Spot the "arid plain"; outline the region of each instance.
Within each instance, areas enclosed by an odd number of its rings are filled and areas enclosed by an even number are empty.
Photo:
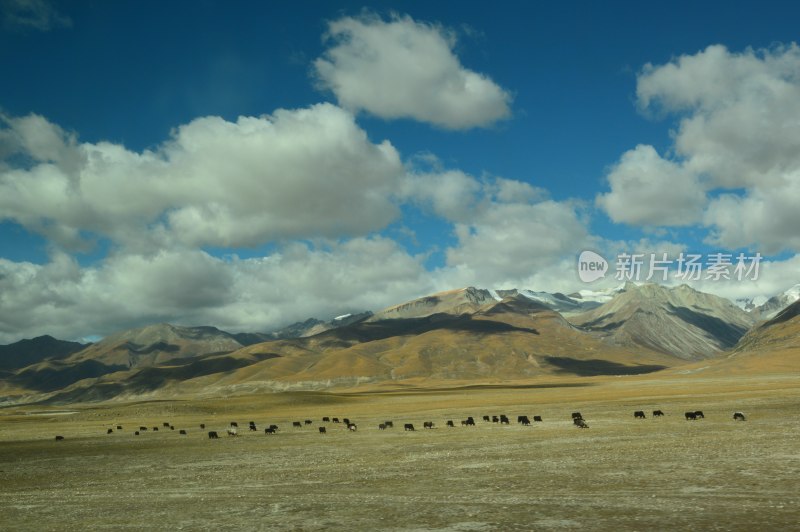
[[[709,375],[697,368],[639,376],[541,379],[493,387],[426,382],[426,388],[388,386],[326,392],[284,392],[223,398],[94,403],[65,407],[26,405],[0,410],[0,521],[4,530],[153,529],[207,529],[221,527],[269,530],[670,530],[796,530],[800,521],[800,424],[800,378],[797,374]],[[342,424],[322,423],[322,416],[350,418],[359,428],[351,433]],[[527,426],[515,423],[517,415],[541,415],[544,421]],[[482,421],[482,415],[509,415],[510,426]],[[572,412],[580,411],[591,428],[579,429],[570,422]],[[703,410],[706,419],[685,421],[686,410]],[[237,437],[225,435],[231,420],[240,425]],[[476,427],[461,427],[460,420],[475,416]],[[275,436],[263,432],[270,423],[281,427]],[[733,421],[733,411],[745,412],[747,422]],[[378,430],[383,420],[394,420],[394,429]],[[313,420],[313,424],[292,429],[292,421]],[[633,419],[634,410],[645,410],[648,419]],[[219,440],[208,440],[208,429],[220,432]],[[403,431],[403,423],[414,423],[416,432]],[[437,424],[431,431],[421,428],[426,420]],[[665,417],[652,418],[654,409],[664,410]],[[134,436],[140,425],[150,430]],[[255,420],[257,432],[246,429]]]

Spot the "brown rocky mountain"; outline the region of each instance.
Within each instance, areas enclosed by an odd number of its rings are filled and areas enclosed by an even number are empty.
[[[607,339],[617,345],[632,347],[638,346],[665,353],[687,360],[697,360],[716,356],[722,351],[733,347],[755,322],[753,317],[726,299],[710,294],[699,292],[686,285],[670,288],[655,284],[636,285],[628,282],[623,291],[607,303],[593,310],[570,317],[572,323],[589,331],[594,331],[604,334]]]

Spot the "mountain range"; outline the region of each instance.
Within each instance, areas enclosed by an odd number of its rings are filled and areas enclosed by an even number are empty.
[[[184,327],[168,324],[157,324],[113,334],[90,346],[43,337],[0,347],[0,401],[8,403],[31,401],[70,402],[150,395],[223,394],[257,390],[320,389],[369,383],[417,383],[504,382],[542,377],[644,374],[701,361],[733,372],[738,367],[796,367],[800,356],[800,304],[792,289],[747,311],[740,304],[684,286],[669,288],[660,285],[627,283],[614,289],[565,295],[525,290],[490,290],[471,287],[432,294],[373,312],[343,315],[327,322],[313,318],[271,333],[229,333],[213,327]],[[788,303],[776,313],[768,309],[782,301]],[[768,321],[758,318],[770,314]]]

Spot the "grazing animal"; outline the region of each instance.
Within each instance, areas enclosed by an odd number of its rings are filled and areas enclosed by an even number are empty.
[[[492,422],[494,423],[498,423],[499,421],[499,417],[495,415],[493,415],[492,418]]]
[[[275,430],[273,431],[277,431],[278,430],[278,426],[274,424],[271,424],[269,427],[269,428]]]
[[[461,425],[463,426],[467,426],[467,420],[461,420]]]
[[[55,441],[60,441],[64,440],[64,437],[60,435],[56,435],[55,437]]]
[[[354,423],[348,423],[347,427],[349,431],[353,432],[357,431],[357,425]]]
[[[412,423],[407,423],[405,424],[404,425],[404,431],[414,431],[415,429]]]
[[[249,426],[249,430],[252,431],[257,431],[257,428],[255,422],[250,422]]]
[[[274,434],[276,433],[276,429],[271,427],[265,429],[265,434]]]
[[[319,433],[322,434],[326,434],[326,427],[319,427]]]
[[[424,430],[425,429],[433,429],[434,427],[434,422],[428,421],[427,421],[423,423]]]
[[[378,425],[379,430],[385,430],[386,426],[384,423],[382,423]]]
[[[573,419],[582,419],[582,414],[579,412],[574,412],[571,414],[572,418]]]
[[[108,430],[107,428],[107,434],[112,434],[114,432],[113,429],[109,428]]]
[[[471,416],[466,419],[466,425],[469,426],[475,426],[475,422],[473,416],[472,418]]]
[[[536,422],[541,422],[543,421],[541,416],[539,415],[534,415],[534,417],[533,421]]]
[[[635,419],[645,419],[646,417],[644,411],[635,411],[634,414]]]
[[[733,414],[733,419],[739,421],[744,421],[746,420],[745,415],[741,412],[738,411]]]
[[[306,419],[305,421],[304,419],[304,424],[309,425],[313,423],[312,420],[310,420]]]
[[[237,436],[237,429],[236,427],[232,427],[232,428],[227,429],[227,434],[230,436]]]
[[[205,429],[205,424],[203,423],[201,423],[200,426],[201,429]]]
[[[350,419],[348,418],[343,418],[343,423],[347,425],[350,425],[351,423]]]
[[[121,425],[117,425],[116,428],[118,430],[123,430],[123,427]]]
[[[686,412],[685,415],[685,419],[688,420],[696,420],[697,418],[697,416],[695,412]]]
[[[386,428],[393,428],[393,421],[389,420],[385,421],[384,420],[384,424]]]
[[[704,419],[704,415],[702,411],[698,410],[699,411],[695,411],[695,415],[697,419]]]
[[[135,431],[134,434],[136,436],[140,435],[140,432],[139,431]]]
[[[340,423],[340,422],[339,418],[335,417],[332,420],[333,423]]]
[[[664,416],[664,415],[663,411],[659,410],[654,410],[652,414],[654,418],[655,417],[660,417]]]
[[[169,430],[175,430],[175,427],[171,425],[169,428],[171,429]]]
[[[577,427],[582,428],[589,428],[588,424],[587,424],[583,418],[575,418],[574,423]]]
[[[141,426],[139,428],[140,431],[146,431],[147,429],[147,427]]]
[[[187,434],[186,430],[182,429],[180,431],[179,429],[179,434],[182,435],[187,435]]]
[[[170,427],[170,423],[168,422],[163,422],[163,427],[168,428],[166,427]]]
[[[510,424],[509,418],[505,415],[501,415],[500,418],[500,423],[503,424]]]
[[[531,423],[528,417],[529,416],[519,416],[518,423],[520,423],[524,426],[529,426]]]
[[[237,427],[238,429],[238,423],[234,421],[233,420],[230,424],[231,427]]]
[[[218,433],[215,431],[209,431],[208,434],[209,439],[218,439]]]
[[[322,418],[322,421],[325,422],[330,422],[330,418],[326,416]]]
[[[302,426],[301,422],[297,421],[293,422],[293,427],[296,428],[301,428]]]
[[[483,417],[483,421],[488,422],[490,421],[490,417],[488,415],[484,415]]]
[[[448,420],[446,424],[449,427],[454,427],[454,423],[453,420]]]
[[[153,427],[152,431],[153,429],[153,431],[157,431],[160,429],[157,427]]]

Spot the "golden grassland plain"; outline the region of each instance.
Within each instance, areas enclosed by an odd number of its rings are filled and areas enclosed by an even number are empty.
[[[767,530],[800,530],[800,375],[712,376],[662,374],[639,377],[554,379],[510,386],[454,386],[432,389],[375,387],[330,393],[290,392],[223,398],[49,406],[19,406],[0,409],[0,527],[4,530],[171,529],[199,530],[220,527],[262,530]],[[322,416],[349,418],[359,425],[354,433],[341,424],[321,423]],[[544,422],[523,426],[516,423],[516,415],[541,415]],[[580,411],[591,428],[579,429],[571,423],[571,412]],[[483,422],[482,415],[509,415],[510,425]],[[703,409],[706,419],[686,422],[683,413]],[[231,420],[240,425],[236,438],[225,435]],[[263,429],[273,423],[281,427],[277,435],[265,435]],[[477,427],[461,427],[460,420],[475,416]],[[733,411],[744,411],[748,421],[734,422]],[[394,420],[394,429],[378,430],[383,420]],[[314,423],[293,429],[292,422],[307,419]],[[635,420],[634,410],[645,410],[648,419]],[[208,429],[220,432],[219,440],[207,439]],[[404,432],[403,423],[414,423],[416,432]],[[664,418],[652,418],[654,408],[665,411]],[[435,429],[422,430],[424,421],[434,421]],[[248,422],[256,421],[258,432],[249,432]],[[150,429],[135,437],[139,425]],[[452,418],[457,427],[444,426]]]

